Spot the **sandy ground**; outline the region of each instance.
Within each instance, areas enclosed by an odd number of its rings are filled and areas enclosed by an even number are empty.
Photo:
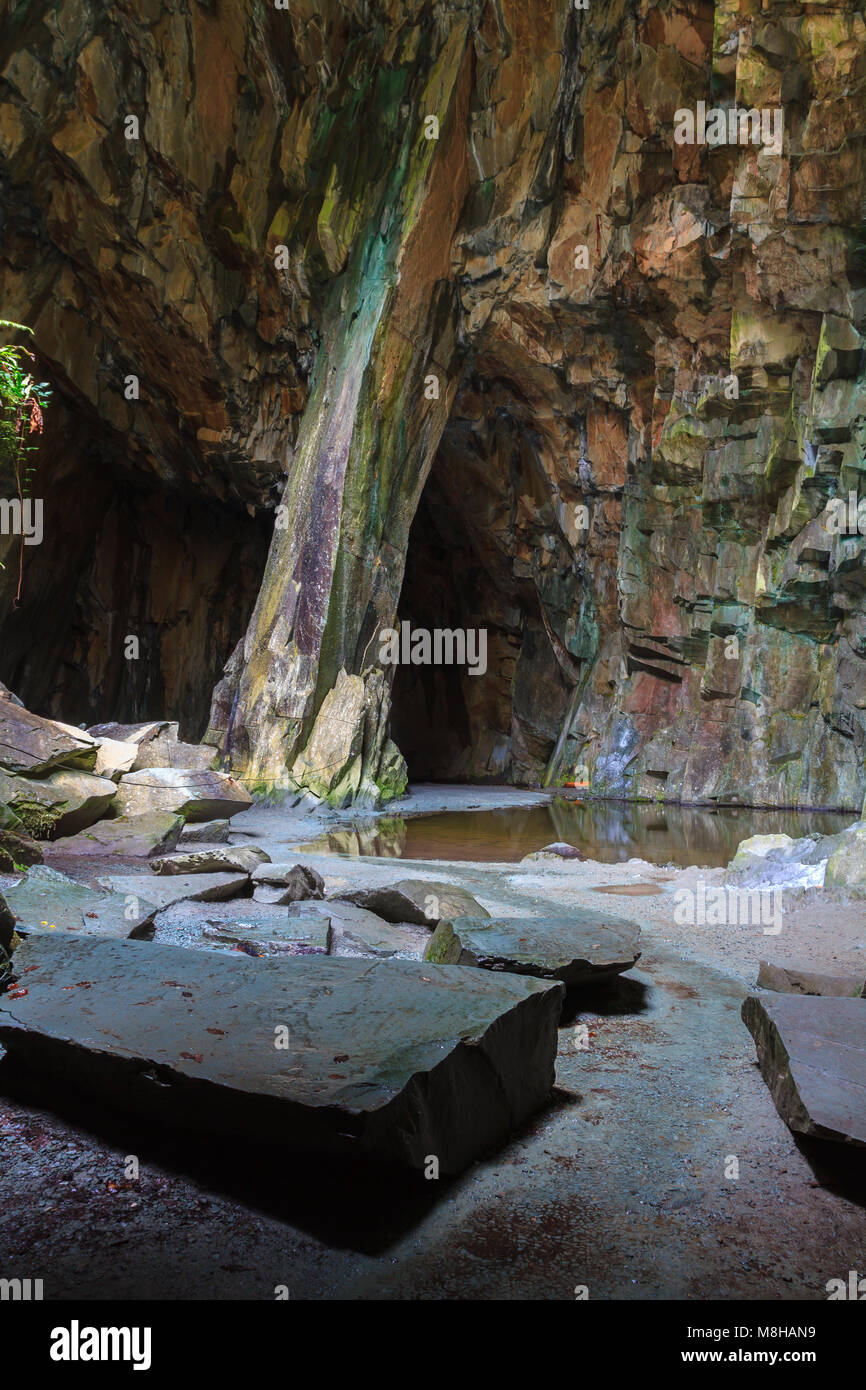
[[[234,821],[236,842],[260,843],[275,860],[294,856],[322,872],[328,891],[412,875],[466,886],[493,913],[534,916],[553,906],[592,905],[640,921],[643,933],[640,966],[609,987],[570,995],[561,1025],[556,1088],[547,1107],[504,1147],[475,1164],[457,1180],[430,1182],[404,1172],[316,1157],[302,1162],[275,1151],[158,1133],[58,1091],[6,1059],[0,1064],[0,1274],[44,1279],[46,1298],[271,1299],[280,1285],[295,1299],[572,1299],[583,1285],[591,1298],[825,1299],[827,1280],[866,1269],[866,1167],[862,1151],[798,1142],[780,1119],[758,1071],[751,1037],[739,1018],[742,999],[753,987],[760,959],[791,960],[829,972],[866,971],[866,905],[841,905],[815,890],[785,895],[781,934],[767,937],[760,928],[678,925],[673,912],[679,888],[722,884],[724,872],[544,860],[512,866],[290,855],[291,844],[308,840],[321,818],[257,808]],[[539,796],[510,789],[426,788],[400,812],[536,803]],[[137,1181],[125,1176],[131,1154],[141,1163]]]

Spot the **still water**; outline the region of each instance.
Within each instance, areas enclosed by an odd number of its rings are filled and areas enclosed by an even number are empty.
[[[582,802],[558,797],[539,807],[434,813],[411,817],[395,815],[359,820],[326,833],[301,847],[308,851],[414,859],[514,862],[556,840],[574,845],[590,859],[611,863],[639,857],[652,863],[710,867],[727,865],[741,840],[751,835],[784,833],[796,838],[812,834],[837,834],[858,818],[849,813],[722,808],[718,810],[609,801]]]

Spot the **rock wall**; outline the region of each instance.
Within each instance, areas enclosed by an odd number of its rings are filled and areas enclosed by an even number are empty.
[[[41,354],[72,421],[98,429],[98,456],[148,494],[187,496],[189,507],[274,515],[270,551],[250,621],[215,692],[208,737],[254,789],[299,785],[339,802],[392,796],[404,783],[401,737],[414,774],[555,782],[585,776],[595,792],[692,800],[859,807],[863,799],[866,626],[861,535],[833,530],[827,504],[856,492],[866,461],[864,152],[866,24],[854,5],[612,3],[512,0],[453,3],[203,3],[67,4],[15,8],[1,50],[2,313],[34,325]],[[489,629],[485,676],[407,670],[382,669],[378,637],[399,612],[415,621],[444,617]],[[677,143],[677,112],[705,105],[783,113],[780,145]],[[209,564],[234,606],[223,638],[239,639],[255,583],[234,581],[226,544]],[[47,669],[30,687],[46,705],[64,688]],[[124,401],[127,373],[141,376],[140,400]],[[124,117],[139,114],[141,140],[124,139]]]

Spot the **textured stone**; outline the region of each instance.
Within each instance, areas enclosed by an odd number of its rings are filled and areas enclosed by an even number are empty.
[[[329,920],[320,914],[307,914],[303,917],[291,917],[284,915],[281,921],[263,929],[260,924],[225,923],[208,924],[203,927],[202,935],[206,941],[228,945],[254,957],[273,955],[296,956],[327,955],[330,949],[331,931]]]
[[[15,873],[24,868],[43,862],[43,849],[25,833],[7,829],[0,829],[0,873]]]
[[[57,839],[48,848],[49,854],[78,855],[89,857],[108,855],[131,858],[147,858],[173,850],[179,839],[184,822],[183,817],[169,812],[151,812],[140,815],[103,820],[74,836]]]
[[[0,771],[0,796],[32,835],[43,840],[59,835],[71,835],[93,823],[108,810],[115,798],[116,788],[112,781],[78,769],[57,769],[39,779],[18,776],[14,777]]]
[[[139,745],[132,741],[127,742],[108,737],[100,737],[95,766],[96,774],[117,781],[123,774],[132,770],[139,751]]]
[[[150,868],[154,873],[164,876],[225,872],[242,872],[250,875],[260,864],[270,861],[266,851],[254,846],[227,846],[223,848],[203,849],[178,853],[151,859]]]
[[[354,890],[338,895],[334,901],[351,903],[369,910],[390,922],[423,925],[431,929],[443,918],[464,917],[484,917],[489,914],[466,889],[431,880],[415,879],[403,879],[390,886]]]
[[[180,837],[180,847],[185,848],[192,844],[204,844],[209,847],[222,843],[228,843],[230,822],[226,819],[213,820],[185,825]]]
[[[227,873],[196,874],[167,876],[145,875],[110,875],[101,877],[97,880],[102,886],[116,893],[140,898],[156,904],[160,910],[173,903],[186,900],[201,901],[219,901],[236,897],[246,889],[249,881],[247,873]]]
[[[206,821],[221,816],[231,816],[250,807],[252,799],[241,784],[226,774],[214,771],[192,772],[167,768],[154,768],[124,775],[118,785],[116,806],[119,814],[132,816],[160,810],[175,812],[192,821]]]
[[[15,918],[4,897],[0,893],[0,946],[7,950],[10,946],[15,928]]]
[[[641,955],[637,945],[641,929],[636,923],[583,909],[572,909],[568,916],[560,917],[475,919],[466,917],[440,921],[428,945],[424,959],[434,963],[475,966],[491,970],[501,970],[560,980],[567,985],[583,984],[607,978],[632,968]]]
[[[16,920],[16,930],[23,935],[45,935],[68,932],[112,937],[150,936],[157,907],[156,900],[142,893],[131,896],[117,884],[104,884],[108,891],[97,891],[77,882],[47,866],[37,866],[30,869],[21,881],[5,892],[6,901]]]
[[[56,768],[92,769],[96,762],[97,744],[89,735],[31,713],[31,712],[5,699],[0,702],[0,767],[12,773],[23,773],[32,777],[47,773]]]
[[[742,1005],[742,1017],[753,1036],[762,1074],[780,1114],[791,1129],[803,1135],[866,1146],[866,1000],[780,995],[771,997],[748,997]]]
[[[828,891],[835,890],[859,898],[866,897],[866,825],[855,826],[842,838],[842,842],[827,861],[824,879],[824,886]]]
[[[758,987],[780,993],[806,995],[859,998],[863,997],[866,984],[866,973],[856,974],[828,974],[815,971],[813,967],[763,961],[759,965],[759,971],[756,983]]]
[[[314,869],[300,864],[270,863],[257,866],[252,872],[254,898],[259,902],[275,904],[287,904],[304,899],[320,899],[324,897],[324,881]]]
[[[251,960],[241,953],[204,953],[155,944],[93,942],[72,938],[24,943],[15,960],[28,982],[28,995],[12,1001],[0,996],[0,1040],[9,1051],[62,1079],[96,1091],[100,1100],[141,1111],[155,1122],[314,1147],[335,1141],[351,1150],[391,1156],[420,1169],[434,1153],[443,1172],[457,1172],[521,1124],[544,1102],[553,1083],[562,986],[498,975],[408,962],[311,958]],[[88,982],[86,1015],[81,1011],[80,991],[65,986]],[[288,1047],[275,1048],[275,1029],[286,1027]]]

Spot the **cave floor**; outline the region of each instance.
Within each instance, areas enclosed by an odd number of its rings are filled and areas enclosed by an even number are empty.
[[[761,958],[796,960],[829,970],[864,969],[864,905],[835,904],[817,890],[786,896],[782,935],[768,938],[759,929],[676,925],[670,895],[678,887],[722,882],[722,871],[660,869],[644,863],[447,864],[298,854],[323,874],[328,892],[414,875],[463,884],[493,913],[534,914],[571,904],[599,906],[594,887],[649,885],[658,892],[604,894],[605,909],[641,922],[643,955],[638,967],[613,985],[570,997],[561,1026],[556,1088],[547,1107],[505,1145],[456,1179],[430,1182],[414,1174],[319,1156],[304,1160],[262,1148],[163,1133],[57,1090],[5,1058],[0,1066],[0,1251],[4,1275],[43,1278],[46,1298],[272,1299],[281,1285],[292,1299],[572,1299],[581,1285],[592,1299],[826,1299],[826,1281],[866,1267],[866,1188],[862,1152],[796,1141],[779,1116],[757,1067],[752,1039],[739,1017]],[[310,836],[311,819],[257,807],[233,821],[236,842],[259,843],[276,859]],[[141,1162],[138,1181],[124,1176],[130,1154]],[[439,788],[450,808],[459,803],[459,791]],[[582,1047],[578,1024],[588,1027],[588,1047]]]

